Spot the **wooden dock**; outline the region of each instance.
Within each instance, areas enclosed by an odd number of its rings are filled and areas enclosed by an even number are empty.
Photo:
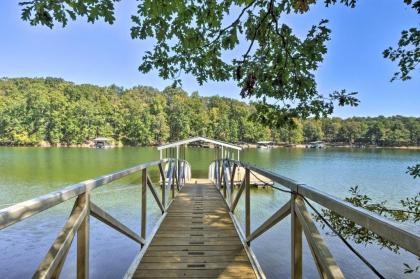
[[[91,179],[86,180],[26,201],[21,202],[0,210],[0,231],[37,214],[67,201],[74,200],[73,207],[65,223],[34,273],[33,278],[59,278],[73,241],[76,240],[77,268],[77,279],[89,279],[90,215],[141,245],[139,253],[126,273],[124,278],[266,278],[250,246],[252,242],[290,214],[291,238],[290,256],[291,268],[291,278],[299,279],[303,278],[302,268],[303,264],[302,247],[305,238],[313,258],[320,278],[345,278],[343,274],[306,205],[313,209],[311,202],[316,203],[415,255],[420,257],[420,236],[415,232],[406,229],[391,221],[302,183],[297,182],[279,174],[239,161],[228,159],[218,159],[209,165],[209,177],[214,174],[216,179],[193,179],[188,182],[179,170],[185,170],[185,161],[172,158],[167,158],[141,164]],[[140,232],[133,231],[92,201],[91,194],[95,189],[132,174],[141,174],[141,222]],[[255,229],[251,231],[251,177],[262,176],[284,187],[291,198],[261,224]],[[152,195],[162,214],[151,233],[146,235],[148,191]],[[242,194],[245,202],[245,232],[243,232],[234,213]],[[241,168],[245,169],[244,177],[237,191],[233,191],[236,171]],[[161,186],[153,183],[147,172],[152,168],[159,169]],[[355,254],[376,274],[381,274],[359,254]],[[280,261],[286,256],[282,249],[276,259]],[[215,166],[217,161],[217,172],[211,166]],[[162,191],[159,199],[159,186]],[[167,163],[168,169],[164,171]]]
[[[215,186],[205,179],[197,180],[193,179],[191,183],[185,185],[169,207],[166,216],[145,252],[134,273],[133,278],[257,278],[253,268],[229,214],[229,209]]]

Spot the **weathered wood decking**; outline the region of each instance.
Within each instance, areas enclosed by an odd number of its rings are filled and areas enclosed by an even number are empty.
[[[321,278],[345,278],[305,205],[315,209],[310,202],[314,202],[415,255],[420,257],[420,237],[417,233],[407,229],[383,217],[311,187],[270,171],[243,162],[226,159],[219,159],[212,164],[216,169],[209,168],[209,174],[215,174],[214,181],[217,188],[206,180],[198,180],[198,183],[184,185],[186,175],[179,172],[181,165],[173,162],[187,162],[170,158],[145,163],[81,182],[47,194],[0,209],[0,231],[37,214],[71,199],[76,198],[69,217],[35,272],[32,278],[58,278],[64,265],[73,240],[77,237],[77,278],[89,279],[89,251],[90,215],[140,244],[142,248],[123,278],[182,278],[266,278],[249,246],[251,242],[289,215],[291,220],[291,278],[302,278],[302,242],[304,234]],[[136,233],[91,201],[90,195],[95,189],[126,176],[141,173],[142,178],[141,193],[141,234]],[[251,197],[250,186],[251,176],[261,175],[286,188],[286,192],[290,192],[290,200],[253,231],[251,231]],[[146,238],[147,210],[146,201],[149,190],[162,213],[151,233]],[[245,233],[243,233],[233,213],[243,192],[245,203]],[[162,200],[158,195],[148,174],[148,170],[153,167],[158,167],[162,184],[167,186],[162,189]],[[245,168],[245,176],[238,191],[233,195],[234,175],[239,166]],[[355,253],[378,277],[383,276],[361,254]],[[167,208],[167,199],[169,194],[176,197]],[[177,193],[175,185],[181,186],[181,192]],[[164,164],[168,164],[168,171],[164,172]],[[282,260],[282,253],[278,259]]]
[[[200,180],[195,184],[186,184],[169,207],[166,218],[162,223],[140,262],[132,278],[256,278],[254,270],[229,214],[228,208],[215,187],[207,180]]]

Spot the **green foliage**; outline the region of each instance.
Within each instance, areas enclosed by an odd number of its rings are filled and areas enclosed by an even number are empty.
[[[190,96],[180,88],[167,87],[162,93],[152,88],[139,86],[126,90],[116,86],[102,87],[84,84],[78,85],[59,79],[48,78],[44,79],[33,79],[25,78],[9,79],[0,79],[0,145],[56,145],[60,144],[69,145],[83,144],[98,136],[112,137],[116,142],[128,145],[152,145],[194,136],[204,136],[234,142],[244,141],[253,142],[270,137],[270,130],[250,120],[251,113],[255,110],[253,106],[235,100],[218,97],[200,97],[196,91]]]
[[[390,47],[383,52],[383,56],[388,59],[392,61],[398,61],[399,71],[395,73],[391,80],[392,81],[399,79],[403,80],[403,81],[411,79],[410,73],[415,70],[420,63],[420,31],[417,27],[413,27],[406,30],[401,31],[401,37],[398,43],[397,48]],[[420,14],[420,0],[413,1],[411,0],[405,0],[403,1],[418,13],[416,14]]]
[[[406,173],[410,174],[414,179],[420,177],[420,164],[415,164],[417,165],[413,166],[407,168],[407,172]]]
[[[11,79],[0,79],[0,145],[41,145],[45,144],[56,145],[60,144],[69,145],[82,144],[98,136],[112,137],[117,143],[128,145],[153,145],[194,136],[203,136],[231,142],[245,142],[252,143],[262,140],[269,140],[293,144],[321,140],[333,143],[356,144],[372,144],[382,146],[420,145],[420,118],[395,116],[391,117],[362,118],[358,117],[346,119],[335,118],[309,119],[303,121],[292,117],[289,125],[270,129],[255,119],[255,115],[257,103],[246,104],[236,100],[216,96],[210,97],[201,97],[197,91],[189,95],[180,88],[169,87],[161,92],[153,88],[139,86],[128,89],[124,89],[113,85],[109,87],[100,87],[86,84],[78,85],[56,78],[36,79],[23,78]]]
[[[358,186],[350,187],[350,197],[346,197],[344,200],[358,207],[366,209],[379,215],[384,216],[398,222],[410,222],[414,224],[420,221],[420,192],[414,196],[405,198],[399,202],[399,208],[393,208],[388,206],[386,201],[374,202],[369,196],[360,193]],[[325,219],[334,229],[336,231],[346,239],[352,239],[355,243],[368,245],[371,244],[375,244],[388,249],[395,253],[399,253],[399,246],[385,239],[363,227],[351,221],[328,209],[322,209],[322,214]],[[420,266],[411,266],[404,262],[404,274],[417,273],[420,271]],[[319,216],[314,214],[314,218],[321,223],[323,229],[326,225],[324,222]]]
[[[311,27],[303,38],[299,38],[288,25],[281,20],[285,15],[306,13],[314,5],[318,3],[328,6],[340,3],[353,9],[356,5],[356,0],[274,0],[266,1],[244,0],[204,1],[167,1],[143,0],[138,3],[136,12],[131,18],[133,22],[130,35],[134,39],[154,39],[155,43],[153,48],[145,52],[139,71],[146,73],[156,68],[161,78],[174,80],[174,84],[180,84],[180,73],[192,74],[200,85],[209,80],[218,81],[234,80],[241,89],[241,97],[256,99],[254,118],[270,128],[287,127],[294,123],[294,118],[323,117],[332,114],[335,106],[357,106],[359,102],[354,91],[339,90],[326,95],[318,92],[314,74],[322,62],[327,51],[326,43],[330,38],[330,30],[327,25],[329,20],[323,19]],[[110,24],[114,22],[114,7],[118,0],[93,0],[89,1],[55,0],[33,0],[18,3],[22,6],[22,19],[33,25],[41,24],[51,28],[57,23],[66,26],[69,19],[75,20],[79,16],[86,17],[88,22],[95,22],[101,19]],[[409,73],[413,71],[419,63],[419,31],[416,27],[403,31],[397,49],[390,47],[383,52],[384,57],[398,62],[400,70],[392,78],[410,79]],[[403,1],[418,13],[420,12],[420,1],[405,0]],[[234,48],[243,54],[236,57],[230,55]],[[397,141],[404,135],[396,134],[393,141]],[[179,127],[189,128],[180,122]]]
[[[348,93],[344,90],[337,91],[325,96],[318,92],[314,74],[327,51],[326,43],[330,38],[330,31],[327,26],[328,20],[323,19],[308,29],[306,36],[299,38],[288,25],[282,22],[281,18],[288,14],[303,14],[318,1],[312,0],[274,0],[266,1],[244,0],[206,1],[167,1],[141,0],[137,7],[137,11],[132,17],[131,38],[136,39],[151,39],[155,41],[153,48],[146,51],[138,70],[146,73],[156,68],[161,78],[174,80],[174,84],[181,84],[180,73],[192,74],[200,85],[209,80],[218,81],[234,80],[241,89],[241,97],[257,99],[256,112],[260,121],[264,124],[279,128],[293,123],[293,118],[301,118],[326,116],[332,113],[335,104],[356,106],[358,102],[354,92]],[[57,23],[66,26],[69,19],[75,20],[77,16],[86,17],[89,23],[102,19],[110,24],[114,23],[114,6],[117,0],[72,1],[68,0],[33,0],[19,3],[22,7],[22,19],[33,25],[41,24],[51,28]],[[319,0],[327,5],[339,3],[354,8],[356,0]],[[236,49],[243,54],[226,60],[226,54]],[[244,51],[241,45],[247,45]]]
[[[413,197],[409,197],[400,201],[400,208],[392,208],[388,206],[386,201],[375,202],[368,196],[360,193],[358,186],[350,188],[350,197],[346,197],[344,200],[354,205],[368,210],[375,213],[392,219],[399,222],[404,222],[408,221],[416,224],[420,219],[420,193],[418,193]],[[398,252],[399,247],[391,242],[384,239],[378,235],[364,228],[328,209],[322,209],[322,213],[326,220],[331,224],[333,228],[346,238],[351,238],[356,243],[364,243],[365,245],[375,243],[394,252]],[[315,218],[325,226],[317,215]]]

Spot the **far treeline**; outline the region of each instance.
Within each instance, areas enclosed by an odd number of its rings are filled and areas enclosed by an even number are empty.
[[[152,145],[182,139],[193,136],[204,136],[234,143],[242,142],[251,143],[263,140],[294,144],[320,140],[332,143],[386,146],[413,146],[420,145],[420,118],[396,116],[390,117],[356,117],[345,119],[335,118],[296,120],[295,127],[289,127],[270,129],[252,120],[252,115],[255,111],[253,104],[248,104],[233,99],[216,96],[210,97],[201,97],[196,91],[189,95],[181,89],[169,87],[161,91],[148,87],[141,86],[125,89],[117,86],[101,87],[87,84],[79,85],[56,78],[1,78],[0,83],[0,145],[73,145],[84,144],[98,136],[109,137],[124,145]]]

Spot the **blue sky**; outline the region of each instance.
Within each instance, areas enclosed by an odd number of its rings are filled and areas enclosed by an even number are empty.
[[[390,78],[397,69],[397,65],[382,58],[382,52],[386,47],[396,45],[402,29],[420,25],[420,17],[400,0],[369,0],[359,2],[355,10],[338,5],[328,8],[318,5],[305,15],[289,16],[283,20],[295,28],[296,33],[303,36],[312,24],[316,24],[323,18],[329,19],[332,32],[325,60],[316,74],[319,91],[326,94],[343,88],[353,91],[358,91],[361,104],[356,108],[338,108],[333,115],[343,117],[358,116],[395,115],[420,116],[420,75],[418,70],[414,73],[411,81],[389,83]],[[126,0],[116,5],[116,21],[113,26],[103,23],[90,24],[81,19],[70,23],[66,28],[56,27],[52,30],[45,27],[33,27],[20,19],[20,8],[17,1],[0,1],[0,77],[43,77],[48,76],[59,77],[78,83],[89,83],[103,85],[116,84],[127,88],[136,85],[147,85],[162,89],[172,83],[159,78],[155,71],[145,75],[137,71],[142,56],[153,44],[152,40],[140,41],[131,39],[129,30],[131,26],[130,15],[136,11],[136,0]],[[183,76],[183,87],[187,92],[198,91],[204,96],[219,95],[240,99],[239,91],[234,82],[216,83],[212,81],[200,87],[192,76]]]

